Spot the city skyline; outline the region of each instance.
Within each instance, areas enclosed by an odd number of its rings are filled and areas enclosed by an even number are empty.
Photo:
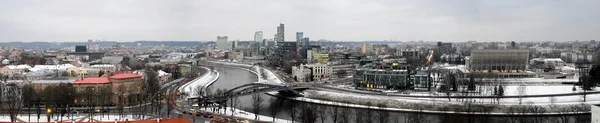
[[[575,40],[586,41],[598,39],[596,33],[600,27],[596,22],[600,20],[600,12],[594,10],[599,1],[485,1],[471,1],[451,2],[435,0],[425,1],[394,1],[390,0],[374,1],[339,1],[335,0],[317,1],[271,1],[267,0],[249,1],[182,1],[178,2],[160,1],[76,1],[72,0],[54,1],[32,1],[3,1],[0,5],[0,36],[0,42],[21,41],[85,41],[89,39],[104,39],[114,41],[165,40],[212,41],[216,36],[227,35],[230,39],[253,40],[251,33],[260,30],[269,35],[274,34],[279,23],[286,24],[285,37],[296,37],[294,32],[307,32],[313,40],[323,39],[339,41],[368,41],[373,40],[420,41],[470,41],[571,41]],[[292,38],[288,38],[284,41],[294,41]]]

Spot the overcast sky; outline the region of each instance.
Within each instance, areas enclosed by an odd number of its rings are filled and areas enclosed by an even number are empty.
[[[369,40],[417,40],[466,41],[470,40],[485,41],[510,41],[552,40],[556,41],[600,39],[600,0],[429,0],[275,0],[112,0],[1,0],[0,5],[0,41],[85,41],[89,39],[101,39],[121,41],[152,40],[216,40],[217,35],[229,36],[229,40],[253,40],[254,31],[264,31],[264,39],[272,39],[279,22],[285,23],[285,35],[287,41],[295,40],[295,32],[301,31],[313,40],[323,39],[360,41]]]

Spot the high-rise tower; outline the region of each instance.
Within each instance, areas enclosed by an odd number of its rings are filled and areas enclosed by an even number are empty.
[[[280,23],[280,24],[277,28],[277,35],[276,33],[277,37],[277,40],[275,41],[280,42],[281,42],[285,41],[284,26],[284,24]]]

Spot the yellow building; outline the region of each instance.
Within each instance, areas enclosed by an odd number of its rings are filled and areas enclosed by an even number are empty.
[[[313,61],[316,61],[318,63],[328,63],[329,59],[329,54],[325,53],[312,53]]]

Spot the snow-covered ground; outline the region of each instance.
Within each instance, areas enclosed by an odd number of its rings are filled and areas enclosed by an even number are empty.
[[[268,69],[262,68],[258,66],[246,64],[235,62],[231,62],[213,61],[208,61],[210,62],[220,64],[237,67],[241,67],[243,69],[252,71],[255,75],[256,73],[258,77],[259,75],[259,82],[261,82],[271,84],[275,84],[279,85],[284,83],[281,79],[276,76],[272,71]],[[264,72],[265,77],[262,77],[262,72]],[[251,67],[253,67],[249,69],[245,69],[248,68]]]
[[[209,62],[221,64],[230,66],[239,67],[241,68],[239,69],[247,70],[257,75],[260,80],[258,81],[260,82],[264,82],[272,84],[283,84],[283,82],[269,70],[268,69],[260,68],[259,66],[255,66],[246,64],[238,63],[227,62],[223,62],[209,61]],[[253,113],[242,111],[244,110],[235,109],[235,111],[234,116],[235,116],[247,119],[254,119],[254,115]],[[268,116],[259,115],[260,122],[261,121],[273,122],[273,118]],[[275,119],[277,123],[285,123],[292,122],[283,119]],[[231,116],[231,111],[230,113],[231,108],[229,106],[226,116]],[[201,86],[206,86],[212,83],[197,83]],[[259,72],[266,72],[265,75],[268,76],[263,78]],[[221,112],[224,113],[224,109],[221,109]],[[210,108],[206,111],[210,112]],[[250,67],[253,67],[249,69],[246,69]],[[204,110],[204,108],[201,109]]]
[[[356,100],[388,101],[394,101],[404,103],[440,103],[442,102],[450,104],[462,104],[466,100],[482,104],[494,104],[496,99],[494,98],[472,98],[468,99],[460,98],[453,98],[449,100],[448,98],[433,98],[403,97],[397,97],[363,94],[347,93],[324,91],[308,90],[305,96],[310,98],[314,97],[318,97],[332,99]],[[590,104],[600,104],[600,94],[591,94],[586,96],[586,101],[583,100],[583,96],[579,95],[571,96],[540,97],[523,98],[519,101],[519,98],[499,98],[500,105],[519,105],[519,102],[522,104],[527,104],[531,103],[535,105],[548,105],[553,104],[557,105],[566,104],[579,104],[583,103]]]
[[[206,74],[201,77],[195,79],[183,85],[179,88],[179,91],[183,93],[187,93],[189,96],[187,97],[197,97],[196,93],[194,93],[197,88],[201,86],[204,88],[207,86],[205,85],[209,85],[216,81],[220,76],[221,75],[217,72],[212,72],[209,70]]]
[[[252,121],[255,117],[256,116],[252,113],[237,109],[236,109],[233,116],[235,117],[239,117],[247,119],[252,119]],[[273,118],[268,116],[260,115],[258,115],[259,120],[258,121],[272,122],[273,120]],[[229,106],[227,109],[227,112],[225,112],[225,109],[220,109],[219,113],[217,114],[221,114],[223,116],[231,116],[231,109]],[[275,118],[275,123],[291,123],[291,121],[287,121],[289,120]],[[207,112],[211,112],[211,109],[209,108],[206,109],[208,110],[204,110],[204,108],[200,109]],[[217,112],[212,112],[215,113]]]
[[[61,120],[61,117],[57,117],[56,114],[53,118],[52,116],[50,121],[77,121],[78,121],[87,116],[88,116],[87,114],[83,115],[79,115],[73,114],[73,116],[63,116]],[[30,118],[28,114],[22,114],[19,116],[17,116],[18,121],[32,122],[36,122],[38,121],[37,117],[38,118],[37,114],[31,114],[31,116]],[[10,121],[10,117],[7,115],[1,115],[0,117],[0,121],[4,122],[8,122]],[[39,118],[39,121],[42,122],[46,122],[48,119],[47,115],[43,114],[41,114]]]
[[[581,93],[584,91],[578,86],[576,86],[576,91],[572,91],[573,87],[572,85],[525,85],[524,90],[522,95],[537,95],[560,94],[564,94]],[[494,91],[494,86],[478,86],[475,92],[471,93],[471,95],[480,96],[488,96],[493,95]],[[504,96],[519,96],[520,92],[518,91],[519,85],[506,85],[508,86],[503,86],[504,90]],[[445,95],[445,93],[440,93],[434,92],[436,93],[424,92],[412,92],[403,94],[395,93],[390,93],[387,95],[403,95],[424,96],[434,96]],[[336,85],[334,86],[327,86],[329,87],[333,87],[342,89],[350,91],[360,91],[355,89],[350,85]],[[600,91],[600,87],[596,87],[591,90],[586,91],[588,92]],[[452,93],[452,95],[463,95],[458,93]]]
[[[501,112],[461,112],[449,111],[427,110],[419,110],[407,108],[397,108],[398,107],[393,105],[398,104],[404,104],[405,106],[417,106],[415,105],[406,105],[406,103],[391,102],[387,101],[387,107],[383,107],[369,106],[350,103],[344,103],[314,99],[302,97],[295,97],[290,99],[304,102],[308,102],[328,105],[332,105],[345,107],[364,108],[375,109],[379,109],[391,111],[410,112],[420,112],[435,113],[442,114],[446,113],[453,114],[475,114],[498,115],[504,115],[507,113]],[[378,100],[372,100],[375,98],[371,97],[365,97],[365,99],[361,99],[344,97],[340,97],[337,99],[346,98],[345,100],[363,100],[363,101],[367,100],[371,102],[375,105],[378,103]],[[544,112],[543,114],[549,115],[558,114],[579,114],[590,113],[586,111],[582,112],[563,112],[559,113],[555,112]],[[430,102],[419,102],[419,104],[429,105],[430,106],[441,105],[445,105],[444,103]],[[530,114],[534,115],[538,115],[541,113],[521,113],[518,115],[528,115]],[[272,95],[276,95],[278,93],[276,92],[269,92],[268,94]]]
[[[145,120],[151,117],[149,116],[144,116],[145,119],[142,119],[142,117],[137,117],[139,116],[134,117],[133,115],[126,115],[122,116],[116,115],[96,115],[98,116],[94,116],[93,119],[95,121],[115,121],[115,119],[119,121],[123,121],[128,120],[128,121],[137,120]]]

